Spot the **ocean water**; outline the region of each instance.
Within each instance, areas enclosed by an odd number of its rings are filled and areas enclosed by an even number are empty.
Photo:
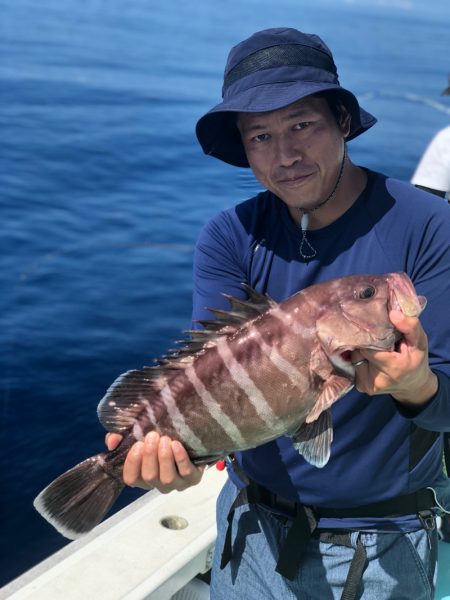
[[[118,374],[149,363],[167,350],[190,323],[191,267],[194,242],[201,226],[212,214],[252,195],[259,187],[248,170],[231,167],[203,155],[194,135],[195,120],[219,101],[223,68],[229,48],[258,29],[286,25],[319,34],[333,50],[342,83],[357,94],[363,106],[378,117],[380,123],[348,147],[355,161],[399,178],[408,179],[431,136],[450,121],[450,100],[439,95],[447,82],[450,53],[448,31],[450,8],[447,1],[370,0],[242,0],[238,2],[118,0],[0,0],[0,185],[1,225],[0,248],[0,357],[1,487],[0,586],[6,583],[67,543],[32,507],[32,499],[51,480],[78,461],[102,449],[104,432],[96,418],[96,405]],[[128,490],[117,504],[115,510],[139,496],[138,490]]]

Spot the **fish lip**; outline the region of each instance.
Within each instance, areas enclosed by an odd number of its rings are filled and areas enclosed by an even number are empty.
[[[382,338],[376,338],[376,342],[380,342],[379,344],[375,344],[370,346],[365,346],[364,348],[378,351],[382,351],[389,352],[394,350],[397,342],[404,337],[402,333],[397,330],[394,330],[386,336]],[[336,349],[336,353],[340,355],[341,359],[348,363],[351,363],[351,353],[358,349],[357,347],[347,346]]]
[[[392,273],[388,280],[389,298],[389,310],[397,310],[401,312],[406,316],[414,317],[418,317],[424,309],[426,305],[426,297],[417,295],[411,281],[401,273]]]

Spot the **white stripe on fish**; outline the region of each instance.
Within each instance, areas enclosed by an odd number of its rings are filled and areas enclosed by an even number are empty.
[[[152,407],[151,402],[150,402],[144,397],[142,393],[140,393],[138,397],[139,397],[139,401],[144,405],[145,405],[145,409],[149,422],[149,424],[157,428],[158,422],[158,421]]]
[[[148,423],[143,423],[139,420],[136,421],[133,427],[133,434],[137,440],[143,440],[146,433],[151,429],[158,429],[158,422],[150,402],[148,400],[142,393],[139,393],[138,397],[140,405],[145,407],[145,411],[144,413],[148,420]]]
[[[171,390],[167,383],[160,391],[160,395],[166,407],[168,413],[172,421],[173,426],[177,432],[181,440],[195,450],[196,452],[207,455],[208,451],[204,446],[202,442],[195,434],[187,424],[183,416],[177,406]]]
[[[278,370],[287,376],[290,382],[297,387],[305,385],[307,378],[291,363],[282,356],[275,347],[271,346],[265,342],[260,333],[255,327],[253,327],[250,335],[257,341],[261,349]]]
[[[260,418],[270,427],[277,427],[279,419],[274,413],[265,398],[264,395],[249,376],[246,370],[238,363],[229,347],[226,339],[219,339],[216,346],[217,350],[232,378],[239,387],[245,392]]]
[[[313,328],[305,327],[305,324],[295,318],[295,309],[292,313],[284,311],[279,305],[269,311],[271,315],[277,319],[282,323],[284,327],[288,327],[294,334],[299,336],[310,335]]]
[[[185,369],[185,375],[193,386],[199,398],[201,399],[209,414],[220,426],[234,443],[239,446],[245,447],[247,444],[240,431],[235,424],[222,409],[220,405],[214,397],[210,393],[196,374],[194,367],[191,366]]]

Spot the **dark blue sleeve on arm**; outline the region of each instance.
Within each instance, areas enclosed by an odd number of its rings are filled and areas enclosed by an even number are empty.
[[[227,309],[230,305],[224,294],[242,298],[246,296],[242,283],[246,282],[247,277],[244,265],[246,252],[242,245],[242,241],[233,229],[227,214],[223,212],[207,223],[201,232],[196,246],[194,258],[193,289],[193,321],[213,318],[208,308],[218,308]]]
[[[398,410],[404,417],[410,419],[421,428],[433,431],[450,431],[450,425],[449,421],[450,411],[450,379],[448,375],[433,368],[433,372],[437,375],[439,384],[438,391],[428,404],[418,413],[405,408],[397,402]]]

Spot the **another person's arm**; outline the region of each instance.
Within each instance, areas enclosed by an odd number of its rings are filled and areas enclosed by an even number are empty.
[[[425,150],[418,164],[411,180],[414,185],[431,193],[444,198],[450,191],[450,127],[446,127],[437,133],[433,138]]]

